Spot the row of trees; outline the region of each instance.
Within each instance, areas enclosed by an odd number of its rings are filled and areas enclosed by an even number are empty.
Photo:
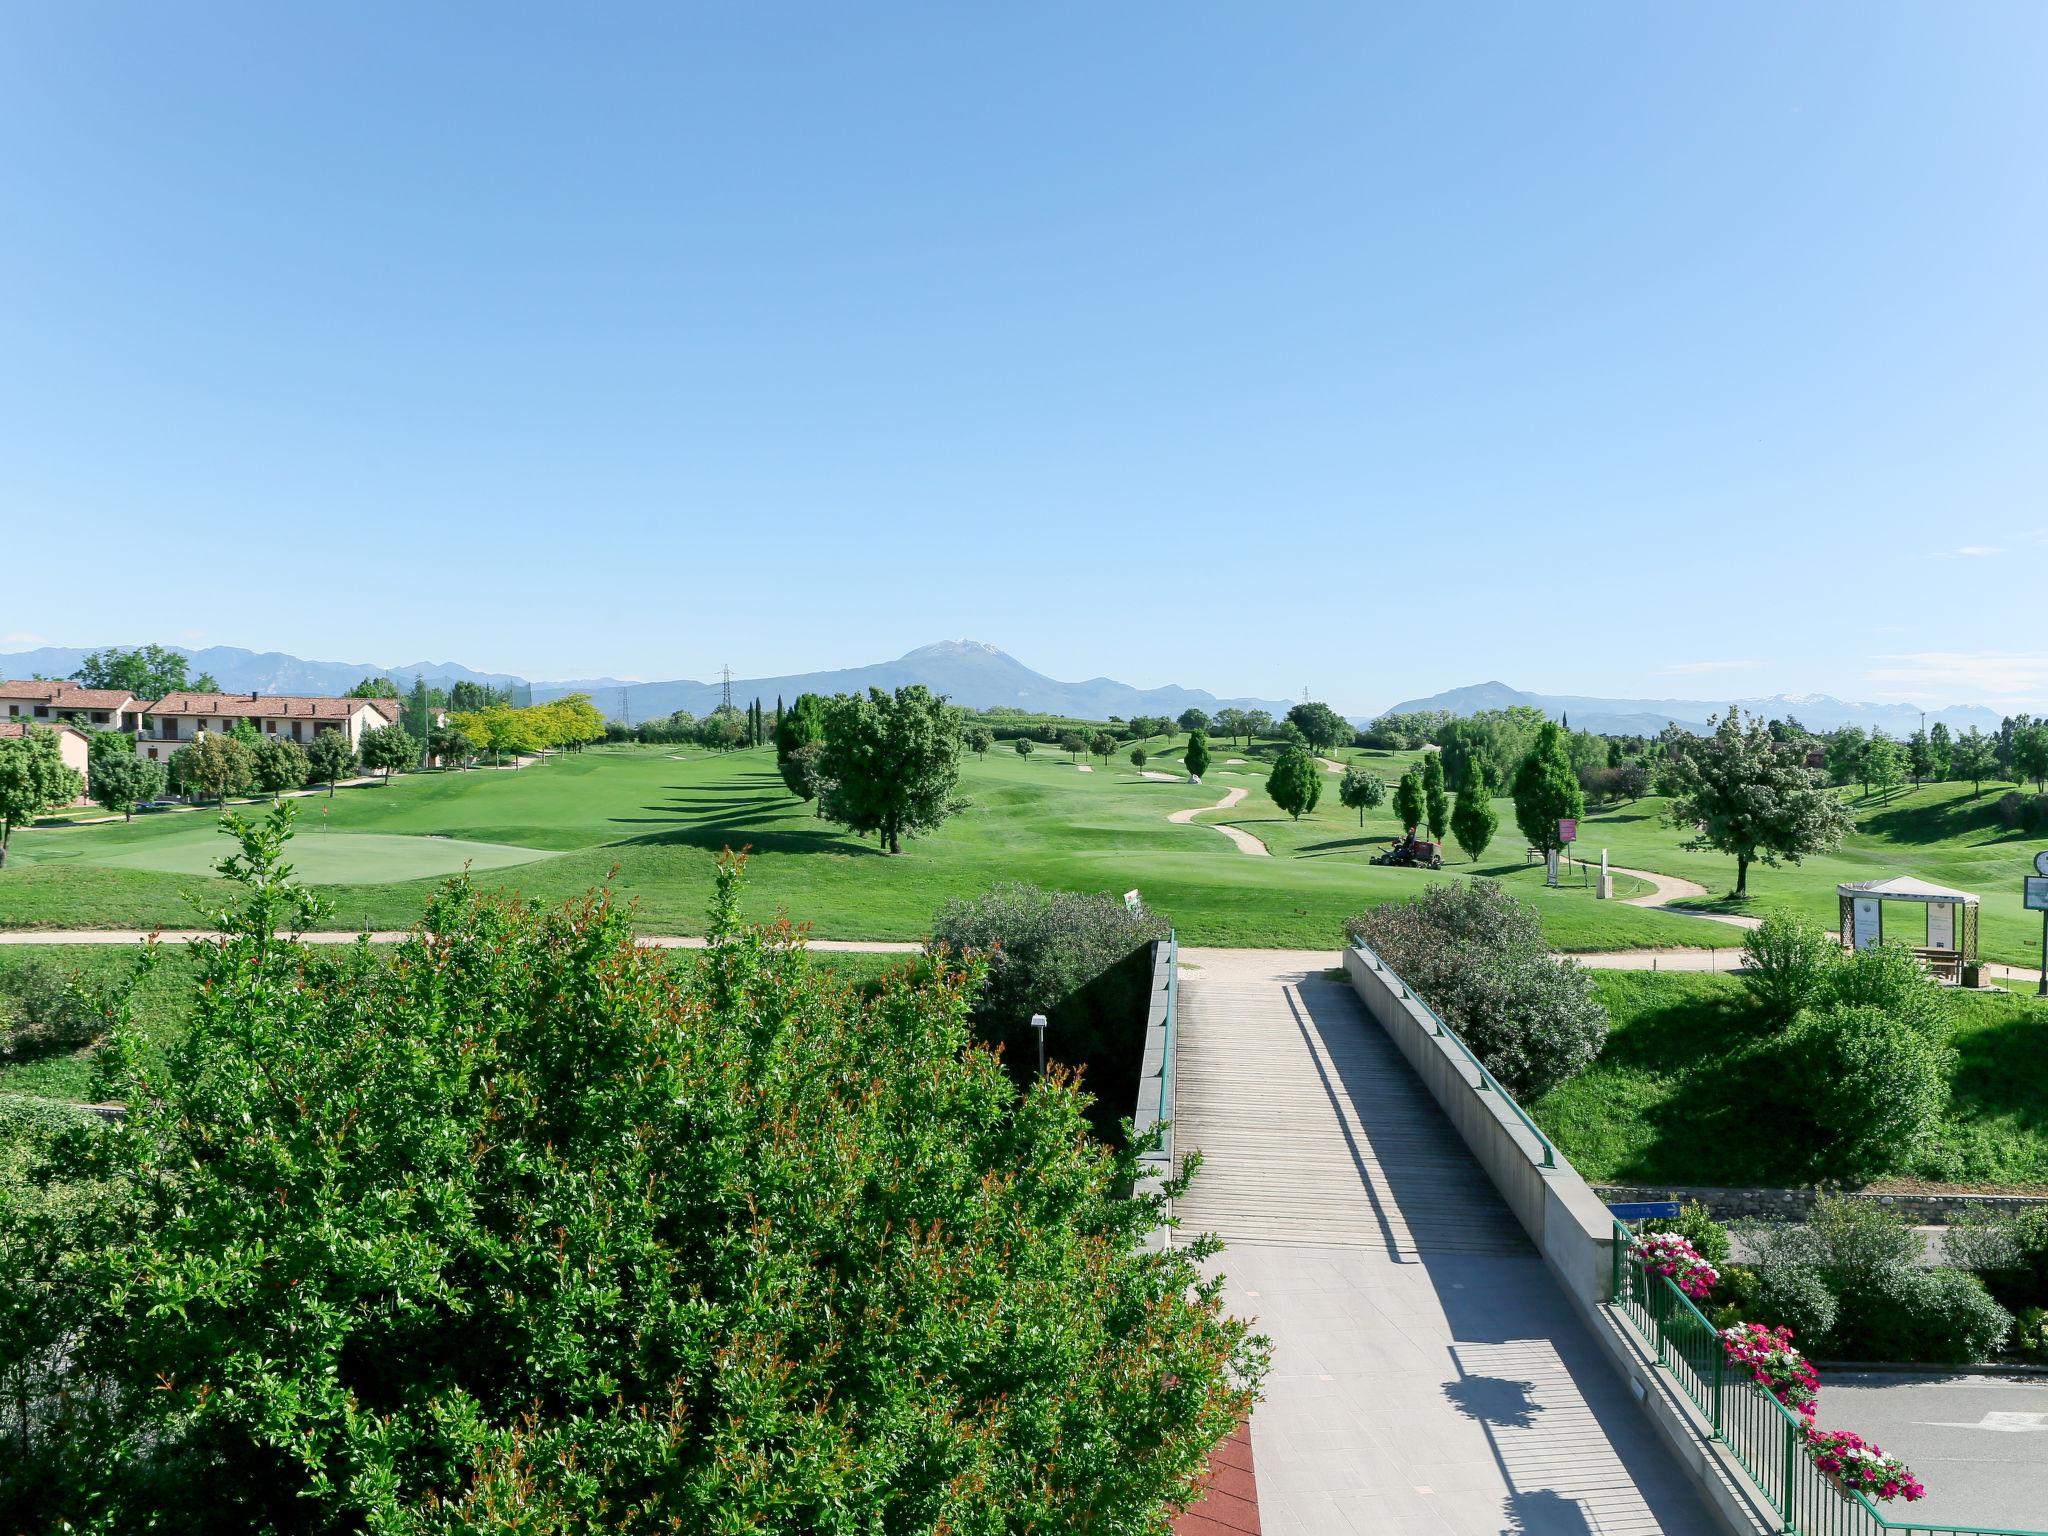
[[[125,691],[142,701],[153,702],[178,691],[219,692],[219,684],[210,673],[188,676],[188,658],[180,652],[151,643],[128,651],[117,647],[88,653],[70,679],[87,688]]]
[[[485,752],[498,762],[507,754],[524,757],[549,750],[575,750],[606,737],[606,722],[586,694],[576,693],[542,704],[520,708],[500,703],[478,710],[451,714],[447,733],[434,739],[434,750],[446,760],[461,764]]]
[[[1856,726],[1844,726],[1826,737],[1818,747],[1829,780],[1838,786],[1856,782],[1866,795],[1886,797],[1909,780],[1916,786],[1926,782],[1969,781],[1977,794],[1988,779],[2017,783],[2032,779],[2039,791],[2048,780],[2048,722],[2023,715],[2006,718],[1997,734],[1986,735],[1978,726],[1954,735],[1942,721],[1898,741],[1879,729],[1866,734]]]

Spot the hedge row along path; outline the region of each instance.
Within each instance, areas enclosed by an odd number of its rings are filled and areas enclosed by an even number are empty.
[[[1226,811],[1240,803],[1248,793],[1246,787],[1231,787],[1213,806],[1189,808],[1171,813],[1165,818],[1173,824],[1192,824],[1196,815],[1206,811]],[[1226,836],[1244,853],[1251,856],[1270,857],[1270,850],[1261,840],[1240,828],[1226,824],[1204,823],[1208,827]]]

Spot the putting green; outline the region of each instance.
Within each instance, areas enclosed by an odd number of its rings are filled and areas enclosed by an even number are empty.
[[[480,870],[515,866],[550,856],[547,851],[506,844],[439,837],[394,834],[322,832],[312,828],[293,839],[286,853],[299,878],[313,884],[379,884],[452,875],[467,866]],[[98,865],[179,874],[209,874],[230,848],[216,831],[211,826],[79,861]]]

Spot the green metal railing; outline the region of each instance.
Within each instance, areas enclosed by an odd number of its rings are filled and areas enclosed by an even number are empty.
[[[1729,1369],[1717,1330],[1669,1277],[1652,1275],[1630,1257],[1633,1237],[1625,1224],[1615,1223],[1613,1251],[1613,1303],[1672,1378],[1676,1387],[1707,1421],[1712,1439],[1724,1443],[1779,1518],[1781,1531],[1810,1536],[2044,1536],[2048,1533],[1989,1527],[1939,1525],[1888,1518],[1862,1493],[1843,1489],[1820,1472],[1805,1451],[1805,1421],[1741,1371]]]
[[[1429,1003],[1372,949],[1362,944],[1353,944],[1354,950],[1374,968],[1382,972],[1394,985],[1398,996],[1414,1000],[1432,1020],[1434,1035],[1451,1040],[1478,1074],[1477,1090],[1495,1092],[1536,1140],[1542,1151],[1541,1166],[1548,1169],[1556,1166],[1555,1147],[1519,1104],[1511,1093],[1500,1084],[1456,1032],[1446,1024]]]

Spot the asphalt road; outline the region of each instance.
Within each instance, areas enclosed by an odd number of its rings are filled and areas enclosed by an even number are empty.
[[[1929,1496],[1917,1503],[1881,1506],[1891,1520],[2048,1532],[2048,1377],[1994,1377],[1866,1374],[1824,1370],[1818,1423],[1825,1429],[1852,1429],[1904,1459],[1927,1487]]]

